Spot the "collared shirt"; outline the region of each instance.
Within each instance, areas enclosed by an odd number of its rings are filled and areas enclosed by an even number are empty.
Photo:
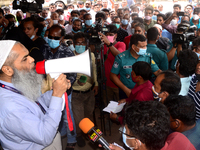
[[[158,48],[156,45],[157,44],[147,44],[147,53],[151,53],[153,57],[154,60],[158,66],[162,71],[168,70],[168,59],[166,53]]]
[[[168,31],[165,29],[163,29],[162,32],[162,37],[166,37],[167,38],[171,41],[172,39],[172,34]]]
[[[36,103],[31,101],[24,96],[0,87],[0,124],[1,122],[0,134],[1,144],[4,150],[40,150],[50,145],[54,138],[55,137],[62,113],[62,109],[63,99],[61,98],[52,96],[52,91],[49,91],[42,95],[37,99],[46,111],[45,115]],[[5,82],[0,80],[1,83],[9,86],[15,88],[12,83]]]
[[[111,72],[117,75],[120,74],[120,79],[123,84],[130,89],[131,89],[135,86],[135,82],[133,82],[131,78],[132,66],[135,62],[142,61],[144,61],[150,64],[151,64],[152,73],[153,72],[155,72],[160,69],[158,67],[154,61],[151,57],[151,54],[147,53],[143,55],[141,55],[136,59],[131,55],[130,50],[127,50],[119,54],[115,57],[115,60],[111,70]]]
[[[51,59],[64,58],[68,57],[75,56],[73,52],[74,51],[72,51],[62,43],[58,49],[54,54],[51,52],[51,48],[47,45],[49,44],[45,44],[45,45],[41,47],[41,50],[45,59],[49,60]],[[76,73],[66,73],[67,77],[67,80],[68,78],[71,82],[72,85],[75,82],[76,78]],[[63,64],[63,67],[68,67],[68,64]],[[68,93],[69,95],[69,92]]]
[[[128,32],[120,27],[120,28],[117,32],[117,37],[116,41],[124,42],[123,41],[126,36],[128,36]]]
[[[164,24],[166,23],[162,24],[162,27],[172,34],[176,33],[177,31],[177,26],[176,25]]]
[[[90,77],[84,74],[78,73],[77,72],[77,77],[75,82],[74,82],[73,86],[72,86],[74,90],[81,91],[86,91],[90,89],[92,86],[94,82],[95,86],[98,86],[97,75],[96,69],[95,58],[94,53],[91,52],[92,67],[91,69],[93,72],[93,77]],[[86,83],[82,86],[78,84],[78,82],[81,76],[86,76],[87,78],[87,79]],[[74,53],[75,55],[75,52]]]
[[[186,96],[188,92],[190,84],[190,82],[192,78],[191,76],[188,77],[180,78],[181,82],[181,90],[179,94],[180,95]]]
[[[144,20],[145,30],[146,31],[150,28],[154,26],[157,22],[158,21],[156,21],[152,19],[151,18],[151,23],[148,25]]]

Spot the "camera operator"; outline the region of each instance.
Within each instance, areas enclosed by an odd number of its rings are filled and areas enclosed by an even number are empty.
[[[83,19],[84,25],[82,25],[82,30],[83,32],[90,28],[94,28],[95,26],[93,23],[91,14],[89,13],[87,13],[83,15]]]

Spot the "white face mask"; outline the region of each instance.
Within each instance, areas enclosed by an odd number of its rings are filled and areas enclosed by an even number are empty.
[[[58,24],[58,20],[53,20],[54,25],[55,24]]]
[[[198,20],[199,18],[200,17],[196,14],[194,14],[193,17],[194,20]]]
[[[170,23],[172,25],[176,25],[177,24],[177,20],[176,19],[172,19]]]
[[[64,16],[62,15],[60,15],[59,19],[62,20],[64,20]]]

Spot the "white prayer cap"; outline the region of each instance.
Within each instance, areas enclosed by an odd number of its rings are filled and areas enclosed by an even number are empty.
[[[16,42],[17,41],[9,40],[0,40],[0,69],[1,69],[7,58],[11,50]]]
[[[162,32],[162,26],[158,24],[156,24],[152,27],[156,27],[159,28]]]

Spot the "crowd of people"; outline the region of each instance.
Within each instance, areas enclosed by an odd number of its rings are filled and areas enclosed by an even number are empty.
[[[174,3],[172,12],[163,13],[163,4],[156,5],[156,2],[149,3],[145,0],[140,1],[122,0],[122,2],[115,2],[111,0],[99,0],[93,1],[88,0],[66,5],[61,2],[51,3],[48,8],[44,7],[41,12],[23,12],[19,10],[13,10],[6,7],[0,9],[0,122],[0,139],[1,145],[5,150],[22,149],[37,150],[41,149],[48,150],[62,150],[61,137],[67,136],[67,143],[66,150],[74,150],[75,146],[85,147],[85,140],[78,123],[84,118],[92,119],[95,106],[95,97],[100,93],[99,85],[102,77],[99,72],[105,73],[106,80],[103,86],[103,102],[105,106],[111,100],[126,104],[122,112],[116,114],[111,111],[109,119],[122,125],[122,136],[124,147],[114,144],[109,145],[111,150],[122,150],[126,147],[141,150],[191,150],[200,149],[200,125],[199,121],[200,115],[200,4],[188,4],[184,8],[178,3]],[[35,70],[35,64],[40,61],[70,57],[80,55],[86,51],[90,51],[92,67],[92,76],[74,72],[61,74],[57,79],[52,79],[50,75],[38,75]],[[103,71],[98,63],[101,59],[105,59]],[[61,68],[73,67],[73,64],[62,64]],[[102,55],[98,55],[97,48],[100,44]],[[66,97],[65,101],[62,97],[63,93]],[[76,63],[82,63],[83,59]]]

